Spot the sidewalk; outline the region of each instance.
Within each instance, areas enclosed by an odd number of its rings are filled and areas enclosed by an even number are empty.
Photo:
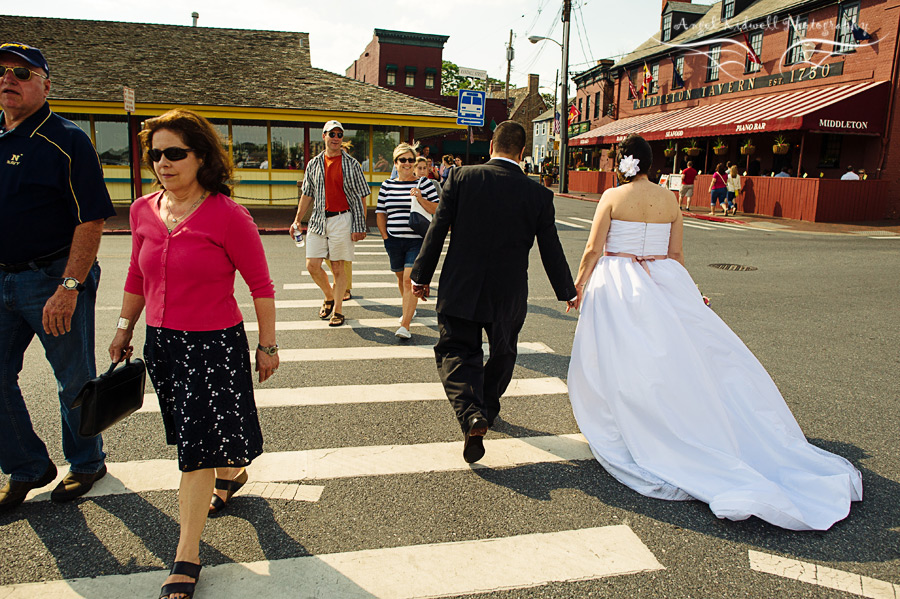
[[[813,234],[881,235],[888,236],[900,236],[900,220],[886,220],[845,223],[818,223],[782,218],[740,213],[733,217],[722,216],[720,212],[713,216],[708,215],[708,206],[692,206],[691,211],[682,211],[683,217],[716,222],[737,224],[762,229],[790,231]],[[556,193],[557,197],[562,197],[593,202],[598,202],[602,194],[578,193]]]

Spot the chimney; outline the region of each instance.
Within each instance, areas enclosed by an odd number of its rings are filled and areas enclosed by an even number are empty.
[[[199,17],[199,13],[195,11],[191,14],[193,21],[193,27],[197,27]]]
[[[539,94],[539,74],[529,74],[528,83],[528,96]]]

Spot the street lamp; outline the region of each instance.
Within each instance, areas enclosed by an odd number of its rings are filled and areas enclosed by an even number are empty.
[[[528,40],[534,44],[543,41],[552,41],[561,47],[562,53],[562,70],[560,114],[559,187],[559,193],[568,193],[567,176],[568,115],[568,51],[570,16],[571,0],[564,0],[562,16],[563,26],[563,42],[561,43],[552,38],[540,36],[529,36]],[[554,104],[554,113],[556,108]]]

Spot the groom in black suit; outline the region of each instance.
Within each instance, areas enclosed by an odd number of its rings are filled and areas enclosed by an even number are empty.
[[[435,347],[436,362],[445,391],[455,411],[465,437],[463,456],[471,464],[484,456],[483,438],[500,411],[499,399],[510,383],[517,354],[517,338],[525,319],[527,308],[529,251],[537,238],[543,264],[558,299],[570,303],[577,296],[572,278],[555,226],[553,192],[528,178],[518,165],[524,154],[526,134],[521,124],[507,120],[496,128],[490,146],[491,159],[487,164],[453,169],[444,185],[439,205],[412,270],[413,291],[418,298],[426,297],[448,231],[453,229],[440,280],[437,309],[440,338]],[[487,333],[490,350],[488,362],[483,365],[482,330]]]

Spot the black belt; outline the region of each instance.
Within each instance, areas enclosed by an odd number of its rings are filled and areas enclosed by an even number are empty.
[[[326,209],[325,214],[326,218],[336,216],[350,211],[348,208],[347,210],[339,211],[327,211]]]
[[[45,267],[62,258],[68,256],[71,247],[67,246],[59,250],[48,255],[42,256],[30,261],[14,264],[10,264],[0,263],[0,270],[9,273],[17,273],[29,270],[35,270],[39,268]]]

